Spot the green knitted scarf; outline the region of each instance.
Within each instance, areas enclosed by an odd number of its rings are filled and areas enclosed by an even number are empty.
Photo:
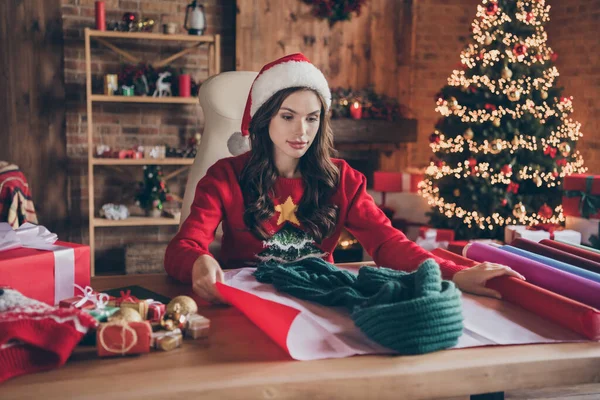
[[[371,339],[402,354],[421,354],[455,346],[463,330],[460,292],[451,281],[442,280],[438,264],[432,259],[425,260],[416,271],[409,273],[381,267],[360,267],[358,276],[337,267],[319,258],[309,258],[297,262],[281,264],[271,262],[259,264],[254,275],[259,282],[272,284],[278,290],[302,299],[313,301],[326,306],[343,306],[348,309],[355,324]]]

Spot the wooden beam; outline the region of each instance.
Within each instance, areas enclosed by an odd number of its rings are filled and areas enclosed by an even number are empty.
[[[132,55],[128,52],[119,48],[111,43],[103,39],[99,38],[95,38],[97,41],[110,49],[116,53],[121,55],[122,56],[126,59],[136,64],[140,62],[140,59]]]
[[[191,47],[186,48],[173,55],[162,60],[159,60],[153,63],[153,67],[157,68],[161,68],[167,65],[173,61],[187,54],[196,50],[203,43],[198,43],[198,44]]]

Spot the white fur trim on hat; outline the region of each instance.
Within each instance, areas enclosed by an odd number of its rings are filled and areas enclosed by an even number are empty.
[[[249,140],[248,136],[244,136],[241,132],[234,132],[229,138],[227,142],[228,149],[233,156],[237,156],[247,152],[250,148]]]
[[[256,79],[252,87],[251,92],[252,102],[250,112],[250,116],[254,116],[255,112],[269,99],[276,93],[283,89],[293,87],[306,87],[315,90],[324,98],[328,110],[331,104],[331,93],[326,79],[321,71],[309,62],[301,61],[289,61],[274,66],[261,73]]]

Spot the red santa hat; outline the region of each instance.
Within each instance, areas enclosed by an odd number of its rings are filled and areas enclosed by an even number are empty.
[[[250,149],[249,142],[249,129],[250,122],[257,110],[271,98],[274,94],[283,89],[294,87],[306,87],[314,90],[324,98],[328,110],[331,104],[331,93],[326,79],[322,72],[316,67],[301,53],[295,53],[281,58],[263,66],[253,83],[248,96],[241,124],[241,132],[236,132],[228,139],[228,147],[231,154],[238,155],[246,152]]]
[[[97,325],[96,319],[76,308],[62,308],[52,307],[33,299],[26,297],[16,290],[0,286],[0,382],[15,376],[59,367],[65,363],[75,347],[80,341],[86,332]]]

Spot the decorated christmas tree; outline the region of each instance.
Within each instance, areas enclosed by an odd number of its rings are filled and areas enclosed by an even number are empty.
[[[161,167],[157,165],[144,165],[143,170],[144,178],[142,182],[139,182],[139,190],[136,199],[138,205],[147,211],[159,211],[163,209],[163,204],[167,199],[168,190]]]
[[[308,234],[290,223],[286,223],[282,228],[264,243],[265,250],[258,254],[257,257],[260,262],[267,262],[286,263],[294,261],[298,261],[310,257],[316,257],[321,258],[326,255],[320,249],[315,246],[314,241]]]
[[[445,87],[436,96],[436,109],[441,115],[429,140],[434,155],[419,190],[433,207],[430,217],[432,227],[454,229],[458,238],[502,238],[504,226],[509,224],[530,225],[545,223],[556,224],[564,221],[561,204],[561,185],[563,176],[584,171],[582,156],[574,150],[576,142],[581,136],[580,125],[569,117],[572,112],[572,98],[561,96],[562,89],[556,86],[559,73],[553,64],[557,56],[548,46],[544,26],[549,20],[549,9],[544,0],[483,0],[472,26],[472,39],[460,55],[460,67],[451,74]]]

